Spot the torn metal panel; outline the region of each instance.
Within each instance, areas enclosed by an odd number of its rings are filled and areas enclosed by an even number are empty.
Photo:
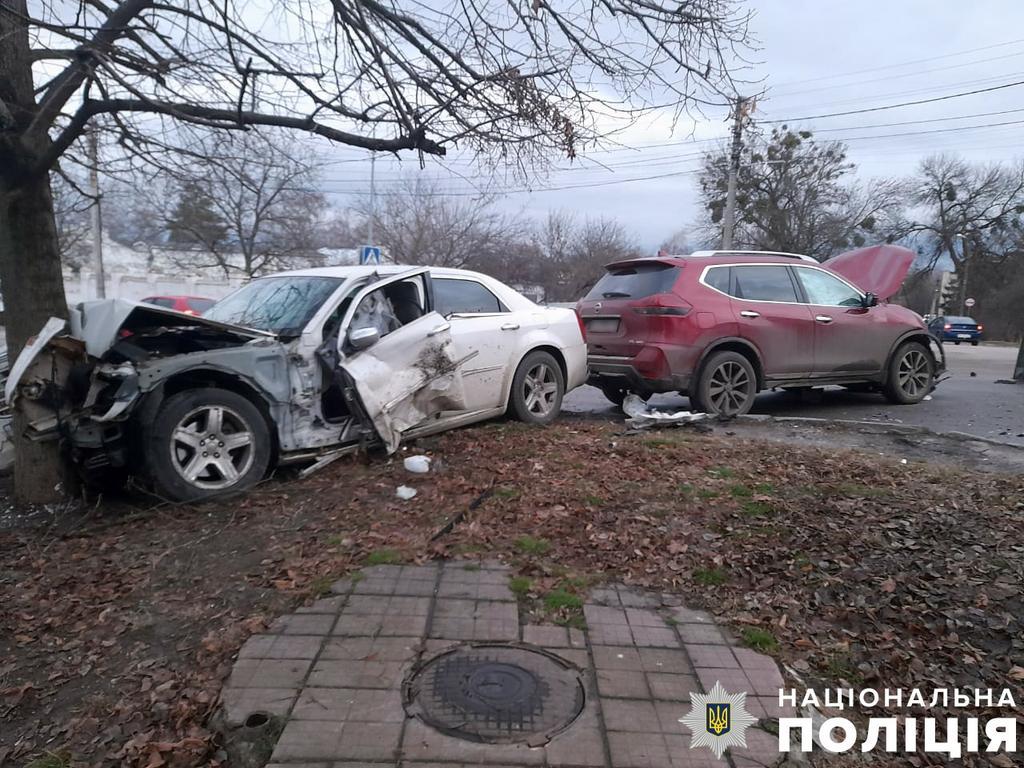
[[[30,340],[22,350],[8,374],[4,390],[5,401],[9,407],[13,406],[18,384],[24,377],[26,372],[49,342],[52,339],[64,330],[66,324],[64,320],[55,317],[51,317],[35,338]]]

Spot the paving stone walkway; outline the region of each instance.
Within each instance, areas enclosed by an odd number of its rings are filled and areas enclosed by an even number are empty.
[[[509,587],[509,570],[501,565],[451,561],[423,566],[375,566],[333,585],[331,595],[276,621],[267,633],[251,637],[242,648],[223,694],[223,721],[229,734],[248,733],[246,726],[267,721],[281,731],[269,762],[275,768],[350,768],[385,765],[436,768],[443,766],[523,766],[631,768],[750,767],[775,765],[782,759],[769,722],[783,714],[777,700],[783,680],[773,659],[734,645],[708,614],[673,605],[679,599],[615,586],[593,590],[584,608],[586,630],[521,623],[517,603]],[[405,712],[402,683],[414,666],[459,644],[485,641],[529,644],[543,649],[576,666],[582,677],[586,702],[578,719],[543,745],[475,743],[444,734]],[[721,761],[706,748],[690,749],[690,732],[678,721],[691,710],[690,693],[709,691],[717,681],[730,693],[747,692],[746,710],[761,722],[746,732],[746,748],[732,748]]]

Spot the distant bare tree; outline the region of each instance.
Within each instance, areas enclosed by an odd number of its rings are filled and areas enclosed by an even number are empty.
[[[692,0],[684,5],[638,0],[603,0],[597,3],[491,3],[484,0],[441,0],[435,3],[376,0],[252,4],[230,0],[218,3],[123,0],[69,2],[4,0],[0,6],[0,272],[10,352],[16,353],[50,316],[67,316],[49,173],[62,163],[85,162],[78,140],[98,115],[123,151],[144,159],[166,143],[168,125],[185,123],[240,133],[253,126],[273,126],[309,132],[348,146],[385,152],[413,151],[442,156],[450,145],[500,153],[520,163],[555,149],[569,156],[615,127],[603,118],[613,113],[627,120],[653,108],[691,109],[724,102],[736,91],[728,71],[736,46],[746,43],[748,17],[733,0]],[[60,486],[58,452],[53,442],[30,445],[18,437],[15,470],[16,493],[22,501],[53,501]],[[14,435],[25,432],[16,408]]]
[[[59,250],[62,263],[76,272],[84,266],[91,256],[89,248],[91,198],[86,195],[75,181],[56,174],[51,183]]]
[[[604,272],[604,266],[611,262],[640,255],[640,251],[620,223],[610,218],[589,219],[580,224],[571,213],[553,210],[538,228],[536,237],[539,253],[546,263],[547,278],[545,282],[548,301],[574,301],[582,297]]]
[[[736,198],[735,247],[801,253],[822,261],[839,252],[874,242],[894,239],[905,233],[900,216],[904,194],[903,184],[895,180],[873,181],[865,185],[850,181],[855,167],[847,158],[845,145],[836,141],[818,142],[809,131],[795,131],[783,126],[772,130],[766,141],[752,140],[742,151]],[[719,242],[729,176],[729,152],[725,147],[705,155],[700,181],[701,196],[706,211],[705,236],[711,242]]]
[[[660,244],[659,249],[671,255],[678,255],[690,253],[691,246],[687,230],[681,228],[673,233]]]
[[[386,249],[389,257],[398,263],[462,268],[477,265],[491,259],[493,253],[507,242],[521,225],[513,218],[503,215],[495,210],[493,196],[484,194],[474,197],[448,196],[433,181],[417,177],[404,181],[400,187],[378,195],[372,213],[369,197],[360,197],[354,209],[364,218],[374,217],[375,240]]]

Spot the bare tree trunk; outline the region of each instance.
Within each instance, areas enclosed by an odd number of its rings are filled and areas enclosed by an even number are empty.
[[[30,146],[11,137],[32,119],[36,109],[31,72],[31,62],[24,0],[13,0],[13,13],[0,13],[0,37],[4,42],[0,49],[0,104],[5,105],[6,115],[0,115],[0,290],[3,300],[8,359],[12,362],[30,336],[38,332],[50,316],[68,317],[62,277],[58,239],[48,174],[44,171],[30,171],[32,162],[45,146]],[[16,497],[19,501],[34,503],[55,501],[61,497],[61,461],[57,442],[33,443],[23,438],[25,421],[20,409],[15,408],[14,423]],[[49,139],[42,135],[36,143],[47,144]]]
[[[1016,361],[1013,375],[1013,379],[1024,384],[1024,338],[1022,338],[1021,343]]]

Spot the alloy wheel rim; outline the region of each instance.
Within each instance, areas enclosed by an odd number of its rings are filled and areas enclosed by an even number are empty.
[[[931,369],[925,354],[918,350],[910,350],[901,358],[897,375],[899,388],[908,396],[914,397],[927,392],[931,382]]]
[[[234,485],[248,472],[254,460],[255,441],[253,432],[247,422],[233,409],[219,405],[208,405],[193,409],[180,420],[172,432],[169,446],[171,462],[178,475],[192,486],[204,490],[224,490]]]
[[[708,398],[714,412],[725,415],[734,415],[739,413],[751,398],[752,381],[748,372],[739,362],[729,361],[721,364],[713,372],[709,380]]]
[[[524,380],[523,389],[524,404],[527,411],[539,416],[546,416],[551,413],[555,406],[558,387],[555,373],[547,363],[539,363],[528,370]]]

